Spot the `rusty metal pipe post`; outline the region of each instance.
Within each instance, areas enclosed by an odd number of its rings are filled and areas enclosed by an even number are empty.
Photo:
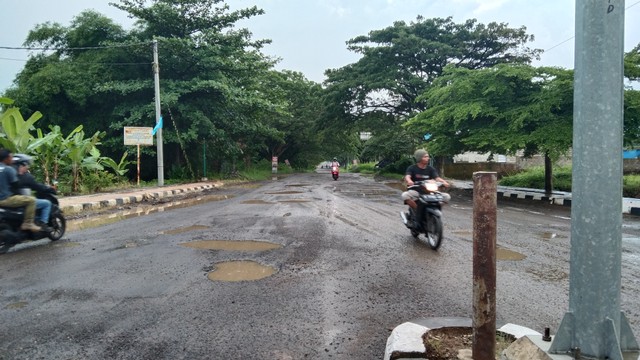
[[[474,172],[473,177],[473,306],[473,333],[472,356],[474,360],[495,360],[496,334],[496,261],[497,207],[497,172]]]

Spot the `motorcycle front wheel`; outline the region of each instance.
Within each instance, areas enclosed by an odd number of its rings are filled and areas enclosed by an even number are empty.
[[[64,235],[66,228],[66,220],[61,213],[51,214],[50,222],[48,224],[51,230],[47,236],[53,241],[57,241]]]
[[[440,247],[443,235],[443,227],[441,218],[436,216],[431,215],[427,217],[426,222],[427,220],[426,229],[427,229],[426,234],[427,241],[429,245],[433,250],[437,250]]]

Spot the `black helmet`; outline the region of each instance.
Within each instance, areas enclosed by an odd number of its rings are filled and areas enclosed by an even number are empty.
[[[25,165],[30,166],[32,163],[32,157],[28,155],[24,154],[14,154],[13,159],[13,163],[14,165],[19,166]]]

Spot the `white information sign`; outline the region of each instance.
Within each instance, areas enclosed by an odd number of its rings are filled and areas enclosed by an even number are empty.
[[[153,127],[124,127],[124,145],[153,145],[153,137],[152,133]]]

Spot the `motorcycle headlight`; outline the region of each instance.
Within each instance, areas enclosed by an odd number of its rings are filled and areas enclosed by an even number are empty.
[[[430,182],[425,184],[425,187],[428,191],[433,192],[438,191],[438,185],[436,183],[432,183]]]

